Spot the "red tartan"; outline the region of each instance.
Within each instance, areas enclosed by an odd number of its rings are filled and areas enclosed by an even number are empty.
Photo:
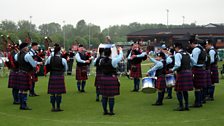
[[[206,70],[206,80],[207,84],[206,82],[207,86],[211,86],[212,81],[211,80],[211,71],[210,70]]]
[[[161,76],[157,78],[156,83],[156,88],[160,90],[167,88],[166,87],[166,85],[165,76]]]
[[[64,78],[64,73],[62,72],[52,72],[51,71],[49,80],[48,85],[48,94],[59,94],[66,93],[65,83]]]
[[[206,73],[204,69],[200,68],[198,68],[194,67],[193,69],[192,67],[193,78],[193,82],[195,89],[200,89],[205,88],[207,84],[207,80],[205,74],[206,76]]]
[[[11,69],[9,76],[8,84],[8,88],[18,88],[16,87],[17,85],[16,86],[17,82],[18,75],[17,71],[12,71]]]
[[[100,83],[100,87],[99,91],[100,89],[100,94],[102,94],[102,96],[113,97],[111,96],[119,95],[120,93],[120,88],[119,90],[120,84],[117,77],[116,76],[112,77],[114,76],[103,76],[105,75],[101,76],[100,81],[101,79]]]
[[[100,85],[101,80],[100,79],[102,75],[102,74],[97,73],[95,79],[95,84],[93,84],[97,87],[101,86]]]
[[[135,78],[141,78],[142,76],[141,68],[141,64],[131,64],[131,70],[130,77]],[[136,71],[133,71],[132,68],[134,66],[136,66]]]
[[[32,82],[37,82],[38,81],[38,77],[36,73],[34,72],[31,73],[32,78]]]
[[[88,79],[87,72],[87,66],[77,66],[76,69],[76,80],[87,80]]]
[[[217,65],[213,64],[215,65],[211,65],[211,78],[212,84],[217,83],[219,83],[219,76],[218,69]]]
[[[32,82],[31,75],[29,73],[25,72],[18,72],[18,75],[16,87],[18,87],[18,89],[22,91],[26,91],[31,89]]]
[[[175,91],[189,91],[193,90],[193,76],[191,71],[189,70],[183,70],[185,71],[181,71],[177,73],[176,78]]]

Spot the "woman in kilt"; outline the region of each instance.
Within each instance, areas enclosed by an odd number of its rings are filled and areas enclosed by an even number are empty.
[[[96,94],[96,101],[100,101],[99,100],[100,91],[99,93],[100,86],[101,85],[99,85],[101,80],[100,79],[102,75],[102,69],[99,65],[100,60],[103,58],[103,54],[104,48],[100,48],[99,51],[99,57],[97,57],[94,61],[94,66],[96,66],[96,75],[95,80]]]
[[[54,112],[63,111],[60,107],[60,106],[62,99],[62,94],[66,93],[65,83],[64,78],[64,72],[67,71],[68,68],[66,59],[62,58],[60,53],[61,47],[59,46],[55,46],[54,51],[54,56],[49,56],[45,63],[48,67],[50,72],[50,76],[48,84],[48,94],[51,94],[50,99],[50,101],[52,105],[52,110],[50,111]],[[57,106],[55,108],[55,102]]]
[[[118,47],[119,55],[116,57],[112,59],[110,58],[111,54],[111,49],[109,48],[105,48],[104,50],[104,54],[105,58],[102,58],[101,62],[100,60],[100,65],[99,65],[102,69],[102,73],[103,73],[101,77],[100,78],[100,93],[102,96],[102,106],[104,111],[104,115],[114,115],[114,105],[115,103],[114,96],[119,95],[120,93],[119,89],[120,85],[119,81],[116,75],[116,68],[118,65],[118,64],[122,59],[123,55],[122,48]],[[108,114],[107,105],[108,101],[109,103],[109,110],[110,112]]]
[[[175,56],[175,64],[171,71],[175,71],[177,72],[176,76],[176,80],[175,89],[177,98],[179,102],[179,107],[173,110],[179,111],[183,111],[185,110],[187,111],[189,110],[188,101],[188,91],[194,90],[193,89],[193,75],[191,69],[191,64],[190,66],[191,61],[192,61],[190,56],[187,52],[183,50],[182,45],[182,43],[178,43],[180,42],[174,44],[174,45],[176,53]],[[185,101],[185,107],[183,104],[183,97]]]
[[[17,84],[16,84],[19,90],[20,104],[20,109],[23,110],[31,110],[27,105],[27,92],[31,89],[32,79],[31,74],[35,69],[37,65],[38,64],[42,65],[42,62],[40,62],[34,61],[34,60],[30,54],[28,52],[28,43],[21,43],[19,47],[20,51],[19,53],[15,55],[15,59],[18,63],[19,67],[19,71],[17,76]]]
[[[219,76],[217,64],[218,60],[218,55],[216,50],[212,44],[211,40],[207,40],[209,41],[206,41],[206,48],[208,53],[210,57],[210,67],[211,75],[210,73],[211,77],[211,84],[208,88],[209,96],[207,100],[211,101],[215,100],[214,99],[215,83],[219,83]]]
[[[155,59],[150,57],[149,57],[152,62],[155,63],[154,67],[152,67],[149,71],[148,69],[147,76],[151,75],[149,74],[155,71],[156,72],[155,76],[157,77],[155,84],[155,86],[158,92],[158,96],[157,101],[153,104],[151,105],[158,106],[163,105],[164,93],[165,93],[166,83],[165,81],[166,67],[165,54],[162,52],[160,52],[155,55],[157,55]]]

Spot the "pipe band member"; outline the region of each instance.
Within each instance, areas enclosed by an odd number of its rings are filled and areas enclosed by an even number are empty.
[[[179,103],[179,107],[173,110],[178,111],[182,111],[186,110],[187,111],[189,110],[188,101],[188,91],[194,90],[193,89],[193,75],[191,69],[191,63],[193,62],[190,56],[187,52],[188,51],[183,50],[182,45],[182,43],[178,42],[174,44],[175,52],[176,50],[175,59],[175,64],[171,71],[176,71],[176,80],[175,89],[177,98]],[[183,97],[184,99],[185,103],[185,107],[183,104]]]
[[[90,60],[88,59],[86,59],[83,45],[80,44],[78,50],[77,55],[76,53],[75,58],[77,63],[76,68],[76,73],[77,87],[79,92],[85,92],[84,87],[85,89],[86,81],[88,79],[87,72],[87,66],[90,62]]]
[[[156,81],[155,86],[158,92],[158,96],[157,101],[153,104],[151,105],[158,106],[163,105],[164,93],[165,93],[166,83],[165,81],[166,67],[165,54],[162,52],[160,52],[156,54],[156,58],[155,59],[151,57],[149,57],[151,62],[152,61],[155,65],[152,68],[148,70],[147,75],[148,75],[154,71],[156,72],[155,76],[157,77]]]
[[[114,115],[114,107],[115,101],[114,96],[119,95],[120,93],[120,89],[119,91],[120,84],[118,79],[116,75],[116,67],[117,67],[119,62],[121,61],[123,57],[123,53],[122,48],[119,47],[118,49],[119,51],[119,55],[116,57],[112,59],[110,58],[111,54],[111,49],[109,48],[105,48],[104,50],[104,54],[105,58],[102,58],[101,62],[100,60],[100,65],[99,65],[102,69],[102,73],[103,73],[100,79],[100,93],[102,96],[102,106],[104,111],[104,115]],[[109,103],[109,110],[110,112],[108,114],[107,105],[108,101]]]
[[[66,93],[65,83],[64,76],[64,72],[66,72],[68,68],[66,59],[62,58],[60,52],[61,48],[60,46],[56,46],[54,49],[54,56],[49,56],[45,63],[45,65],[50,65],[48,66],[50,71],[50,76],[48,84],[48,94],[51,94],[50,99],[50,101],[52,105],[52,110],[50,111],[54,112],[63,111],[60,107],[60,106],[62,99],[62,94]],[[56,109],[55,104],[56,102],[57,107]]]
[[[215,83],[219,83],[219,76],[217,62],[218,64],[218,56],[217,51],[214,47],[211,40],[207,40],[206,43],[206,47],[208,54],[210,58],[210,64],[211,84],[208,88],[208,90],[209,96],[207,100],[212,101],[214,101],[215,84]]]

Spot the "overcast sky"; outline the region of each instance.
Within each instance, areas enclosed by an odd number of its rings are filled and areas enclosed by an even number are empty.
[[[45,23],[56,22],[62,24],[64,19],[65,24],[71,24],[75,25],[79,20],[84,19],[88,23],[92,23],[101,26],[101,28],[109,27],[111,25],[120,24],[128,24],[132,22],[149,23],[161,23],[166,24],[167,16],[166,18],[167,13],[166,9],[170,10],[169,11],[169,24],[183,24],[183,16],[185,16],[185,23],[190,23],[195,22],[201,25],[211,23],[224,23],[224,0],[0,0],[1,4],[0,11],[0,20],[11,20],[15,21],[24,20],[29,20],[32,15],[32,23],[39,25]]]

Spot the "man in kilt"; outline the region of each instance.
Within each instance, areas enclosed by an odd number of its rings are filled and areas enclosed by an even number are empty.
[[[52,107],[51,111],[54,112],[63,111],[60,107],[60,106],[62,99],[62,94],[67,92],[66,91],[64,77],[64,72],[66,72],[68,68],[66,59],[62,58],[60,52],[61,49],[60,46],[55,46],[54,51],[54,56],[49,56],[45,63],[45,64],[48,68],[50,72],[50,76],[48,84],[48,94],[51,94],[50,99],[51,105],[52,103]],[[56,108],[55,106],[55,102],[57,106]]]
[[[173,110],[178,111],[182,111],[186,110],[187,111],[189,110],[188,101],[188,91],[194,90],[193,89],[193,75],[191,69],[191,65],[190,65],[192,61],[190,56],[187,52],[183,50],[182,45],[182,43],[178,42],[176,43],[174,43],[175,51],[176,51],[175,58],[175,64],[171,71],[175,71],[177,72],[176,76],[176,80],[175,89],[177,98],[179,103],[179,107]],[[183,101],[183,97],[185,102],[185,106],[184,108]]]
[[[18,76],[17,81],[17,85],[19,90],[20,104],[20,109],[23,110],[31,110],[27,105],[27,93],[31,88],[32,81],[32,77],[31,75],[32,73],[35,69],[37,65],[38,64],[42,65],[42,62],[40,62],[34,61],[33,57],[28,53],[28,43],[21,43],[19,47],[20,51],[19,53],[15,55],[15,60],[18,62],[19,68]]]
[[[130,60],[131,66],[131,70],[130,77],[134,79],[134,90],[133,88],[132,92],[138,92],[140,87],[140,79],[142,76],[141,67],[141,63],[143,59],[143,57],[144,57],[148,58],[147,57],[145,52],[142,52],[142,50],[140,50],[139,46],[136,42],[132,47],[132,49],[128,57],[128,60]]]
[[[191,106],[197,108],[199,107],[202,107],[202,93],[203,88],[205,88],[207,84],[205,67],[206,56],[206,52],[203,47],[199,44],[199,41],[195,39],[195,36],[192,36],[190,40],[191,48],[193,48],[192,53],[192,57],[194,61],[193,64],[192,72],[193,74],[193,82],[195,90],[195,103]]]
[[[89,62],[90,64],[90,60],[86,58],[83,45],[79,45],[78,51],[76,55],[75,54],[76,63],[77,61],[76,68],[76,73],[77,87],[79,92],[85,92],[84,87],[85,89],[86,81],[88,79],[87,74],[87,66]]]
[[[151,57],[149,57],[151,62],[152,61],[155,65],[152,68],[148,70],[147,75],[147,76],[151,75],[149,74],[155,71],[156,72],[155,76],[157,77],[155,84],[156,90],[157,88],[158,94],[157,101],[153,104],[151,105],[156,106],[158,106],[163,105],[164,93],[165,93],[166,83],[165,81],[166,67],[165,54],[163,52],[159,52],[155,55],[157,55],[155,59]]]
[[[72,75],[72,69],[74,61],[74,57],[75,53],[74,52],[70,47],[69,52],[69,60],[67,61],[68,67],[67,75]]]
[[[96,101],[99,101],[99,99],[100,91],[99,93],[100,88],[100,84],[101,80],[100,79],[102,75],[102,69],[99,64],[102,58],[104,58],[103,54],[104,50],[104,48],[100,48],[99,51],[99,57],[97,57],[94,61],[94,65],[96,68],[96,75],[95,80],[96,94]]]
[[[40,96],[35,93],[35,84],[38,80],[38,77],[36,71],[37,70],[33,71],[32,75],[31,73],[32,79],[32,83],[29,96],[33,97],[38,96]],[[39,57],[38,59],[37,53],[38,47],[38,43],[34,42],[31,44],[31,48],[29,52],[29,53],[33,58],[35,61],[38,61]],[[40,60],[39,62],[41,62]]]
[[[116,67],[117,67],[119,62],[121,61],[123,57],[123,53],[122,48],[118,47],[119,55],[116,57],[112,59],[110,58],[111,54],[111,48],[105,48],[104,50],[104,54],[105,58],[102,58],[101,62],[100,60],[100,65],[99,65],[102,69],[102,73],[103,73],[100,79],[100,93],[102,96],[102,106],[104,111],[104,115],[114,115],[114,107],[115,101],[114,96],[119,95],[120,93],[120,89],[119,91],[120,84],[118,79],[116,75]],[[108,101],[109,103],[109,110],[110,112],[108,114],[107,105]]]
[[[209,96],[207,100],[213,101],[214,99],[215,83],[219,83],[219,76],[217,64],[218,60],[218,55],[216,50],[213,45],[211,40],[207,40],[206,43],[206,47],[208,54],[210,58],[210,69],[211,75],[210,73],[211,77],[211,84],[208,88]]]
[[[15,56],[18,52],[18,51],[17,47],[13,46],[15,47],[11,47],[11,51],[8,56],[9,62],[5,64],[7,65],[7,66],[10,70],[8,85],[8,88],[12,88],[13,102],[13,104],[20,104],[19,97],[19,90],[17,86],[17,79],[18,75],[17,75],[19,70],[18,63],[19,62],[16,62],[14,58]]]

